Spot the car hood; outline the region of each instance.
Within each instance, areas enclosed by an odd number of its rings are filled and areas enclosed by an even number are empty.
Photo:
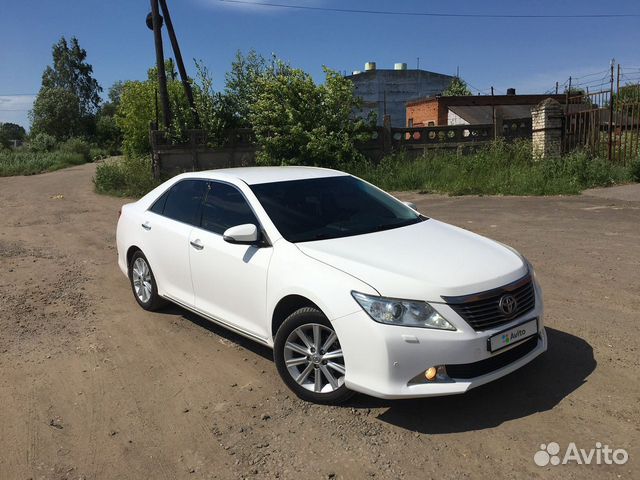
[[[305,254],[356,277],[370,285],[383,296],[437,302],[443,302],[441,296],[455,296],[475,293],[502,286],[523,277],[528,271],[523,258],[502,244],[460,228],[443,223],[433,219],[405,227],[362,235],[334,239],[297,243],[298,248]]]

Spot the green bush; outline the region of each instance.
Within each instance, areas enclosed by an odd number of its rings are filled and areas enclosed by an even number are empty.
[[[0,176],[30,175],[59,169],[74,165],[79,165],[85,163],[85,159],[81,154],[75,153],[58,151],[52,152],[36,152],[24,150],[16,151],[7,150],[9,151],[0,151]]]
[[[630,172],[632,180],[636,182],[640,182],[640,156],[632,162],[630,168]]]
[[[111,156],[110,151],[104,148],[93,146],[90,149],[90,158],[92,162],[105,159]]]
[[[628,169],[597,158],[593,159],[579,151],[563,157],[536,162],[531,155],[531,144],[527,141],[519,141],[511,144],[499,141],[468,155],[458,155],[454,152],[441,150],[430,152],[414,161],[401,154],[387,157],[378,164],[369,162],[352,165],[347,170],[387,190],[414,190],[462,195],[475,194],[530,195],[577,194],[587,188],[623,183],[631,180],[631,173]]]
[[[93,180],[97,192],[102,193],[120,196],[137,197],[141,197],[160,183],[153,178],[152,171],[151,161],[150,157],[126,157],[118,159],[110,160],[100,164],[97,167],[95,176]]]
[[[78,154],[82,155],[84,159],[88,162],[93,160],[91,156],[91,148],[88,142],[84,139],[75,137],[76,138],[71,138],[60,144],[59,147],[60,151]]]
[[[340,74],[325,67],[325,82],[317,85],[310,75],[299,69],[293,69],[282,63],[277,74],[260,76],[257,81],[258,93],[255,101],[251,106],[249,117],[257,142],[256,162],[261,165],[308,165],[335,168],[354,162],[361,162],[365,159],[356,147],[356,142],[369,139],[373,118],[353,120],[353,112],[361,109],[363,103],[354,93],[354,85]]]
[[[49,152],[53,150],[56,146],[56,139],[51,135],[44,133],[38,133],[30,139],[29,146],[30,150],[34,152]]]

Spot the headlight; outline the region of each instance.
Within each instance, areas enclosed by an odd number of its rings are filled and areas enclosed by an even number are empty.
[[[451,324],[426,302],[413,301],[394,299],[368,295],[353,291],[352,296],[372,319],[380,323],[416,327],[420,327],[447,330],[457,330]]]

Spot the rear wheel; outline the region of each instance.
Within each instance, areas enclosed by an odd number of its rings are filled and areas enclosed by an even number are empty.
[[[345,401],[354,394],[344,384],[346,370],[341,346],[337,335],[328,319],[316,308],[306,307],[298,310],[290,315],[279,328],[274,343],[274,356],[277,369],[284,382],[301,399],[316,403],[337,404]]]
[[[166,303],[158,294],[157,285],[152,271],[146,258],[142,252],[138,250],[133,255],[129,267],[129,276],[133,293],[136,300],[141,307],[146,310],[153,311],[158,309]]]

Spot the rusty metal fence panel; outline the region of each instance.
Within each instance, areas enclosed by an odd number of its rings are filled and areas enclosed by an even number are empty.
[[[611,143],[611,160],[617,163],[627,166],[635,160],[640,158],[640,101],[635,102],[632,101],[628,102],[614,102]]]
[[[599,153],[602,140],[602,134],[608,127],[607,121],[611,94],[611,90],[606,90],[582,95],[567,96],[565,108],[565,117],[562,144],[564,154],[577,149],[585,149],[595,156]]]
[[[640,157],[640,84],[621,86],[616,93],[611,89],[571,96],[567,96],[563,129],[562,148],[564,154],[576,150],[584,150],[595,156],[626,166]]]

